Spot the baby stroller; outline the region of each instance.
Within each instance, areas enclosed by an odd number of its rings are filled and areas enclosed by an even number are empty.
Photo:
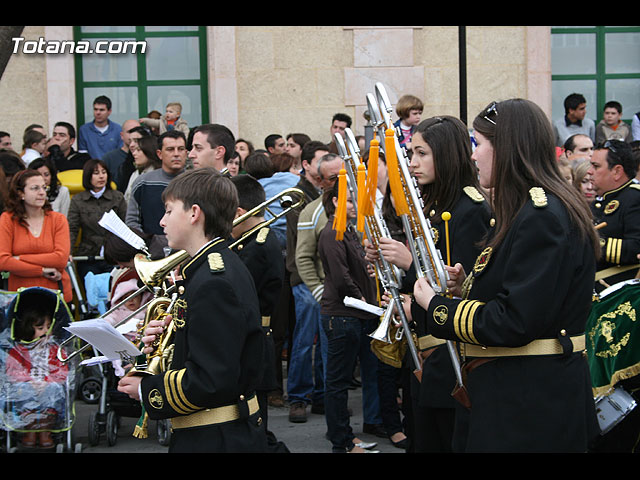
[[[99,444],[101,434],[106,433],[107,444],[112,447],[117,443],[118,433],[122,417],[141,419],[143,411],[140,402],[133,400],[127,395],[117,390],[121,365],[110,363],[103,363],[95,366],[99,369],[101,380],[100,396],[97,402],[99,409],[91,414],[88,425],[88,436],[90,445],[94,446]],[[125,300],[130,292],[138,289],[137,281],[138,275],[133,271],[128,271],[117,277],[113,282],[111,304],[112,308],[101,317],[122,331],[130,340],[134,341],[135,335],[131,335],[129,330],[123,327],[144,318],[144,303],[150,299],[150,293],[141,293],[140,312],[129,320],[125,320],[134,312],[123,307],[113,310],[114,306]],[[158,442],[164,446],[168,445],[171,433],[169,421],[163,420],[157,422]],[[95,283],[91,285],[96,280],[89,276],[84,281],[90,305],[93,297],[100,297],[104,294],[96,293],[97,287]]]
[[[64,362],[58,358],[66,352],[60,352],[62,342],[71,335],[63,327],[68,326],[72,320],[71,312],[60,291],[54,291],[40,287],[20,288],[17,292],[0,291],[0,427],[5,434],[6,452],[16,452],[25,449],[44,448],[49,449],[55,447],[57,452],[72,451],[81,452],[81,443],[73,446],[72,429],[75,419],[74,403],[76,363]],[[22,334],[29,319],[34,316],[49,317],[50,323],[46,333],[34,339],[28,339]]]

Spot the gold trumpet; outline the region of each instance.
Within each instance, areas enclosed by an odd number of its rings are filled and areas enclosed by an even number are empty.
[[[138,336],[142,336],[150,321],[155,320],[162,320],[168,315],[173,313],[178,297],[174,281],[171,285],[167,285],[167,278],[175,268],[189,258],[189,254],[184,250],[180,250],[162,259],[153,261],[139,253],[134,259],[134,266],[141,280],[154,289],[154,298],[146,304],[146,312],[144,320],[138,329]],[[174,346],[173,341],[175,330],[175,320],[172,316],[171,322],[166,327],[153,344],[154,350],[130,370],[126,375],[153,375],[165,372],[171,361]]]
[[[236,218],[233,223],[234,227],[252,217],[258,215],[262,215],[265,210],[272,216],[270,218],[260,223],[244,233],[241,237],[230,244],[229,248],[233,248],[255,232],[256,231],[275,222],[280,218],[284,216],[292,210],[298,208],[304,204],[304,192],[297,188],[293,187],[284,190]],[[278,200],[283,210],[276,214],[268,206]]]
[[[155,298],[159,297],[163,294],[168,296],[175,288],[174,284],[163,288],[163,284],[168,274],[181,263],[188,258],[188,254],[183,250],[161,259],[152,261],[140,253],[134,259],[134,266],[140,278],[144,285],[135,292],[125,298],[112,307],[98,318],[104,318],[120,307],[130,300],[140,295],[146,291],[153,293]],[[79,337],[74,335],[59,344],[57,355],[58,360],[65,364],[91,347],[88,343],[70,353],[67,357],[63,355],[64,349]],[[144,304],[120,321],[116,326],[123,324],[148,307],[154,299],[152,299]]]

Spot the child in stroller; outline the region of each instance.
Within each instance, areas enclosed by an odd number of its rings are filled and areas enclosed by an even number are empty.
[[[2,353],[0,374],[2,393],[2,429],[9,431],[18,431],[22,447],[52,448],[55,444],[51,433],[70,429],[73,413],[69,401],[74,385],[74,367],[59,360],[58,355],[60,343],[69,334],[61,328],[69,323],[71,315],[65,302],[56,292],[40,287],[31,287],[12,293],[3,291],[3,295],[14,295],[6,315],[6,329],[0,333],[0,349]]]

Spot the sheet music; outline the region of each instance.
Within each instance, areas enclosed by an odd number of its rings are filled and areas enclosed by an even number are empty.
[[[146,251],[146,245],[143,239],[134,233],[120,218],[112,209],[108,212],[105,212],[99,221],[98,224],[110,232],[114,234],[138,250]]]
[[[143,354],[138,348],[119,331],[105,320],[101,318],[87,320],[74,322],[63,328],[66,330],[92,345],[97,350],[103,355],[106,360],[129,360]]]
[[[381,316],[384,314],[384,309],[380,307],[373,305],[367,303],[361,300],[351,297],[346,296],[343,301],[345,306],[356,308],[376,315]]]

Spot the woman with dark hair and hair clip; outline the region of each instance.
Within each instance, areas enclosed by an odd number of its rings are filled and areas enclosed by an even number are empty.
[[[16,173],[12,180],[6,210],[0,217],[0,270],[9,272],[8,289],[15,292],[21,287],[39,286],[53,290],[62,290],[65,302],[73,301],[70,277],[65,268],[67,264],[70,250],[69,229],[66,216],[52,210],[46,196],[46,184],[41,174],[37,170],[27,169]]]
[[[67,215],[70,203],[70,193],[68,187],[62,185],[57,176],[57,170],[52,161],[48,158],[36,158],[29,163],[29,168],[36,170],[41,173],[47,186],[47,198],[54,211]]]
[[[590,312],[599,244],[588,207],[577,190],[560,175],[555,153],[553,131],[548,118],[538,106],[528,100],[512,99],[490,105],[477,116],[473,124],[477,146],[472,158],[477,162],[481,186],[492,189],[492,204],[496,223],[472,269],[464,269],[458,264],[450,269],[449,296],[436,295],[426,280],[420,277],[415,284],[413,313],[422,308],[429,333],[436,337],[457,342],[463,364],[463,376],[469,403],[466,428],[456,429],[456,450],[471,452],[585,452],[598,432],[589,369],[585,355],[585,323]]]
[[[418,124],[412,137],[412,151],[410,170],[417,183],[423,199],[425,215],[430,221],[434,235],[435,247],[440,251],[445,262],[450,258],[450,264],[460,263],[469,270],[480,251],[480,243],[486,236],[491,224],[491,212],[477,179],[477,171],[471,157],[471,143],[468,130],[459,119],[449,116],[427,118]],[[416,313],[414,317],[422,365],[422,376],[420,382],[411,374],[412,383],[410,387],[414,420],[412,445],[415,452],[451,452],[457,405],[451,394],[457,382],[446,343],[427,334],[423,316]],[[404,291],[411,292],[416,277],[411,254],[405,244],[393,240],[381,239],[381,252],[385,258],[407,272],[403,282]],[[445,211],[451,215],[448,225],[443,218]]]
[[[157,154],[158,146],[157,137],[153,136],[145,136],[138,139],[130,144],[130,150],[135,166],[135,170],[129,178],[129,182],[124,194],[127,203],[130,196],[133,183],[139,176],[147,172],[161,167],[162,163]]]
[[[97,274],[111,271],[111,266],[102,260],[91,259],[91,257],[101,256],[106,230],[98,224],[104,213],[113,210],[121,219],[125,218],[127,206],[123,194],[117,190],[112,189],[111,182],[111,176],[104,162],[97,159],[90,159],[84,164],[82,182],[85,190],[74,195],[71,201],[68,217],[71,242],[75,247],[74,255],[90,257],[86,260],[78,261],[76,265],[79,276],[83,280],[88,271]]]

